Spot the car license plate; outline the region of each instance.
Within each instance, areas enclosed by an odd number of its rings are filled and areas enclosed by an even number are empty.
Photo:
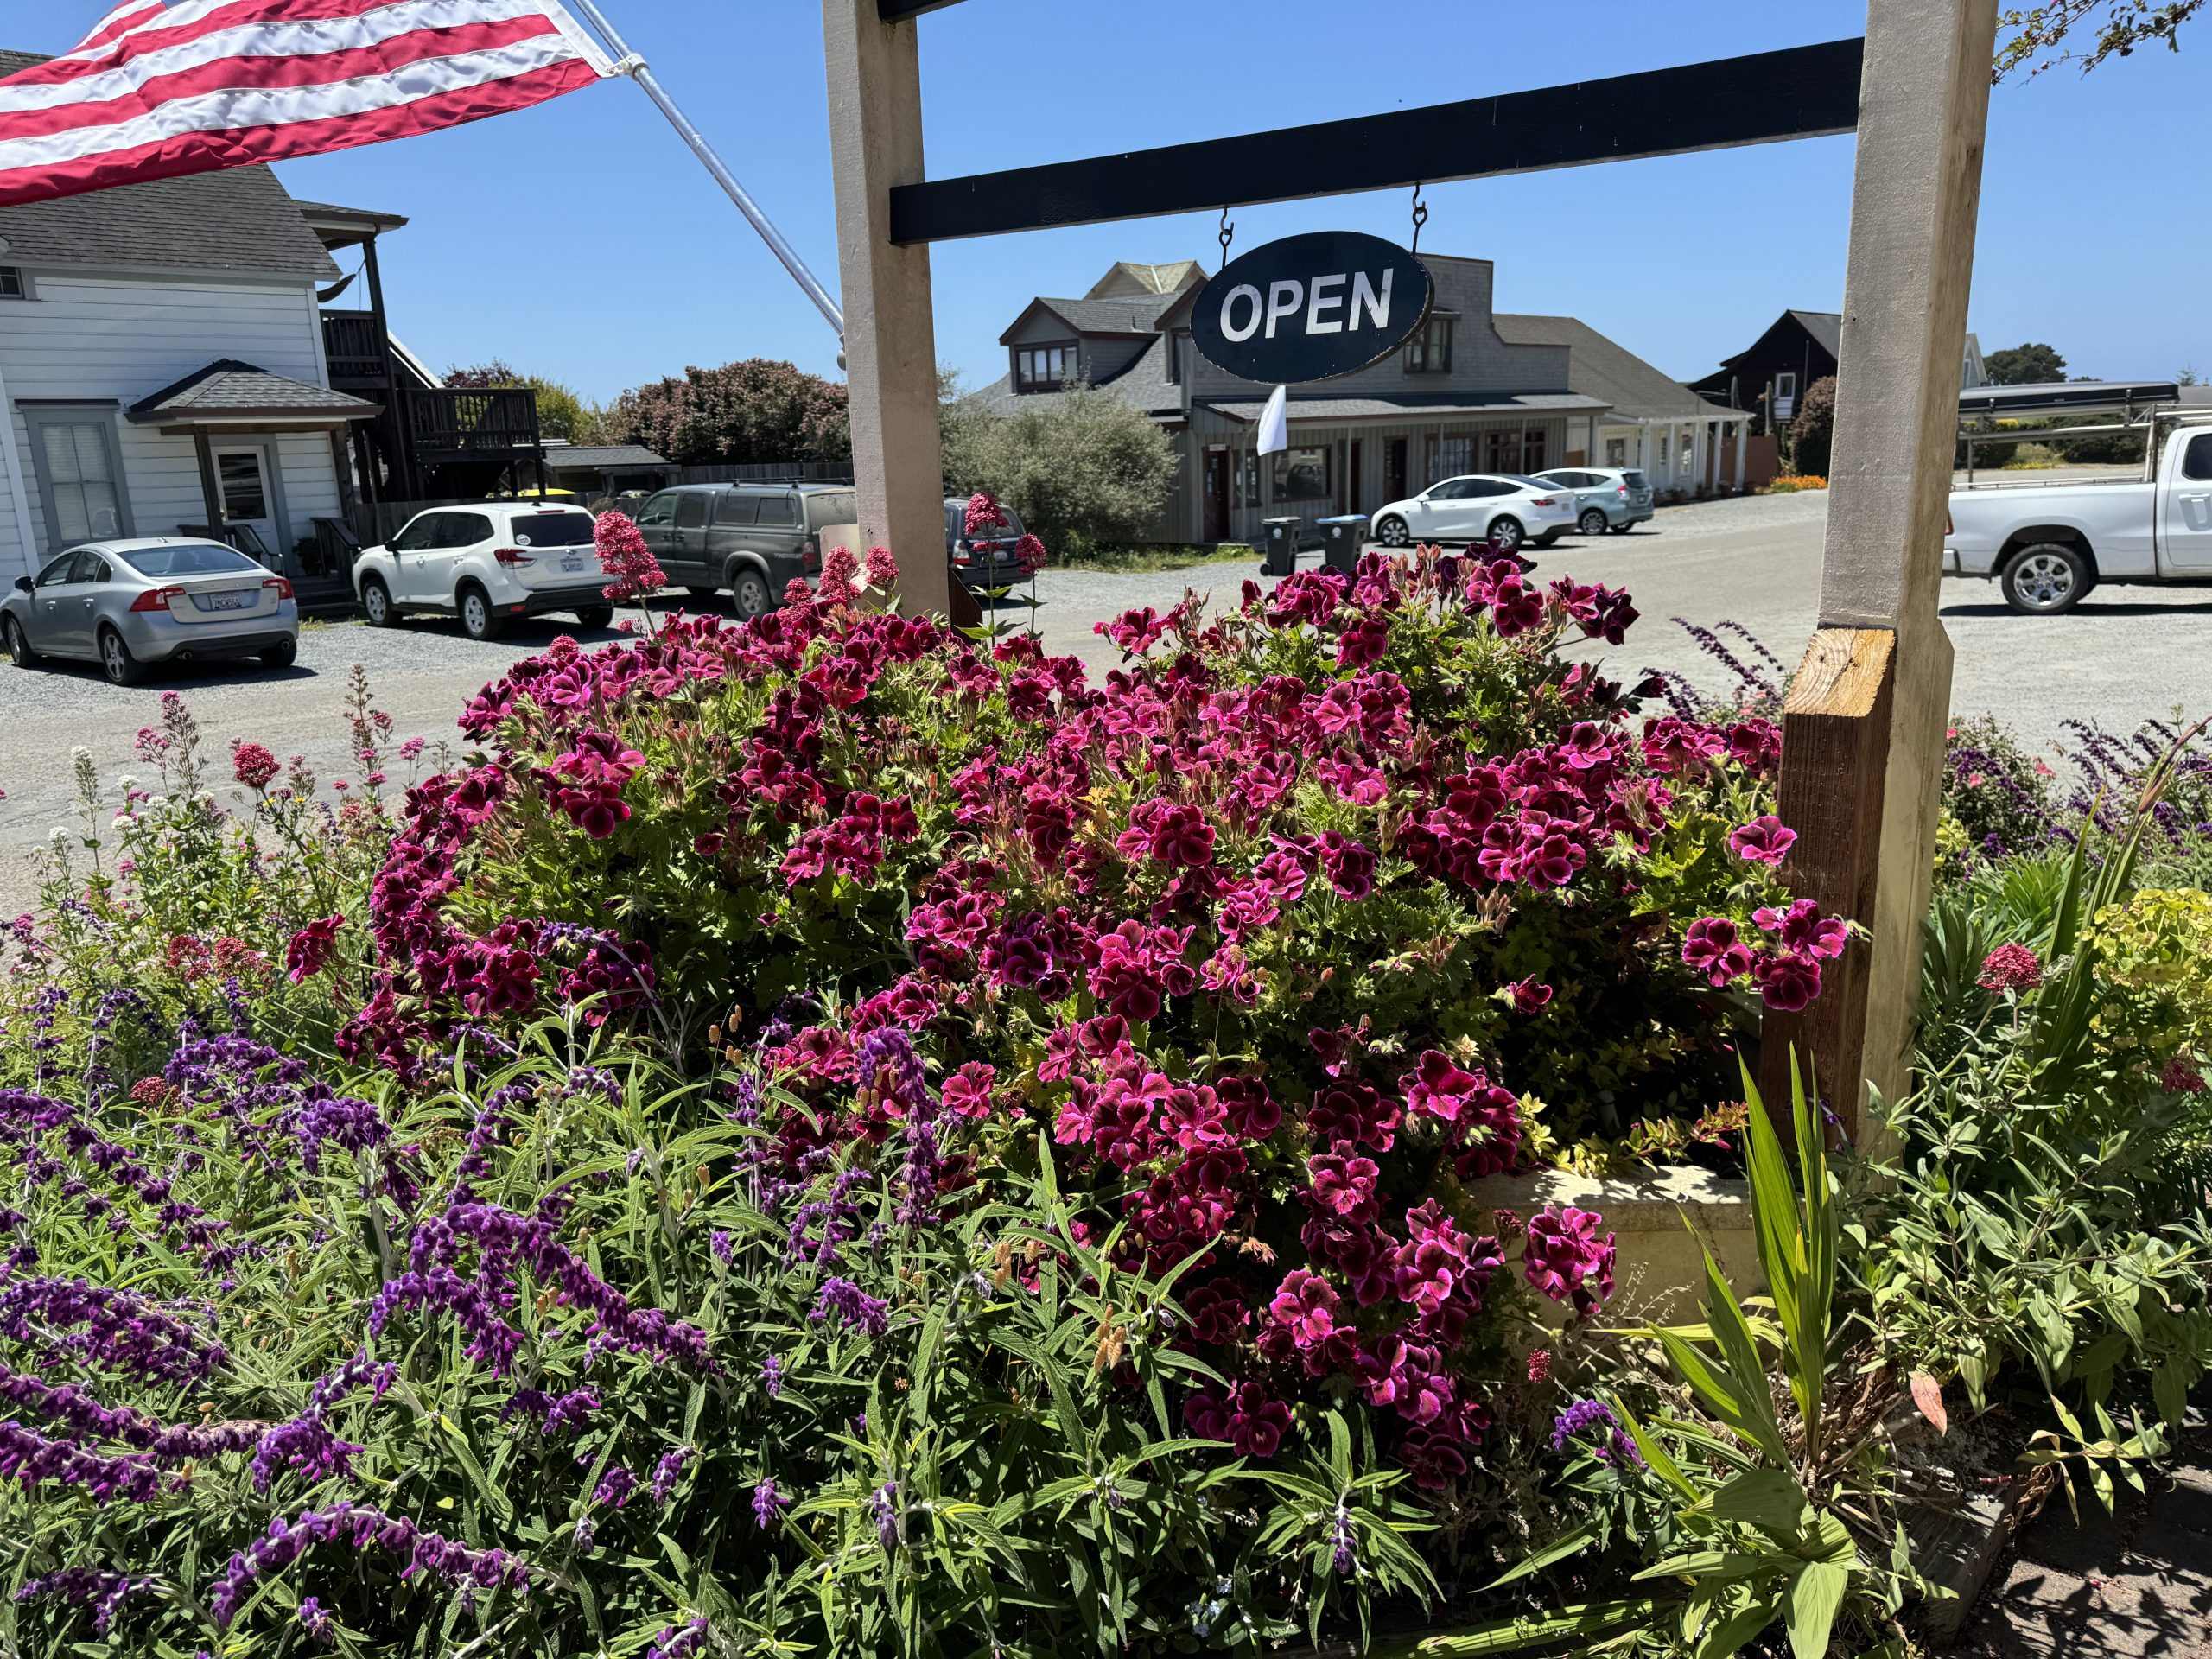
[[[203,596],[203,602],[207,609],[213,611],[234,611],[246,608],[250,601],[249,595],[244,593],[233,591],[218,593]]]
[[[585,568],[581,556],[572,556],[563,558],[560,569],[565,573],[579,573]]]

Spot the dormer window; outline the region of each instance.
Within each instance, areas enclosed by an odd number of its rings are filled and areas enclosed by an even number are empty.
[[[1065,383],[1077,361],[1077,346],[1070,343],[1046,346],[1020,348],[1014,354],[1016,391],[1025,392],[1058,391]]]
[[[1408,373],[1444,373],[1451,370],[1454,318],[1445,315],[1433,314],[1410,338],[1406,347],[1405,367]]]

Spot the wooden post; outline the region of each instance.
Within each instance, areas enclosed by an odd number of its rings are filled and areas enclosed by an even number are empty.
[[[203,495],[203,505],[210,537],[223,538],[225,521],[218,471],[208,432],[206,428],[198,428],[193,433],[197,467]]]
[[[979,614],[976,602],[951,574],[947,552],[929,247],[894,247],[890,241],[889,191],[924,181],[917,24],[911,19],[887,24],[879,17],[877,0],[822,0],[851,429],[861,546],[887,545],[901,566],[900,589],[906,612],[973,623]]]
[[[1820,616],[1785,710],[1781,810],[1801,836],[1784,871],[1797,893],[1865,925],[1872,936],[1830,964],[1822,998],[1802,1016],[1769,1015],[1762,1045],[1762,1085],[1770,1106],[1787,1112],[1789,1048],[1813,1055],[1821,1094],[1857,1140],[1866,1082],[1893,1099],[1908,1086],[1923,915],[1929,904],[1953,653],[1938,613],[1942,534],[1951,475],[1998,0],[1869,0]]]

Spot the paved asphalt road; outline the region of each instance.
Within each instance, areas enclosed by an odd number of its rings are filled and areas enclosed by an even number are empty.
[[[0,671],[0,914],[11,913],[31,896],[22,855],[72,817],[71,748],[87,746],[108,785],[123,772],[147,772],[130,753],[137,730],[157,721],[161,690],[181,692],[219,759],[234,738],[261,741],[283,758],[301,752],[326,779],[348,773],[342,702],[349,668],[360,663],[401,738],[450,739],[462,702],[515,659],[543,650],[563,629],[552,620],[524,626],[499,644],[471,644],[451,622],[424,620],[387,632],[350,623],[306,630],[296,666],[276,673],[256,664],[187,669],[150,688],[113,689],[86,665]],[[2212,713],[2212,590],[2101,587],[2075,615],[2040,620],[2010,614],[1990,583],[1953,580],[1943,584],[1943,614],[1957,652],[1954,705],[1961,713],[1995,712],[2039,747],[2063,739],[2063,721],[2079,717],[2123,730],[2180,704]],[[1629,588],[1644,618],[1608,662],[1622,678],[1649,667],[1675,669],[1718,690],[1728,677],[1669,618],[1741,623],[1784,662],[1794,663],[1815,619],[1823,494],[1743,499],[1669,509],[1631,536],[1566,541],[1539,556],[1539,571]],[[1092,623],[1133,606],[1172,604],[1186,583],[1232,603],[1250,568],[1229,563],[1152,576],[1050,570],[1039,578],[1039,626],[1049,650],[1077,652],[1098,671],[1113,665],[1119,653],[1091,633]]]

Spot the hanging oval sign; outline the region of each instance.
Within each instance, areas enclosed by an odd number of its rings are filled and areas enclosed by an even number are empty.
[[[1247,380],[1286,385],[1331,378],[1368,366],[1396,351],[1426,319],[1433,299],[1432,278],[1414,254],[1377,237],[1352,232],[1325,232],[1270,242],[1232,261],[1201,289],[1191,315],[1192,340],[1206,360]]]

